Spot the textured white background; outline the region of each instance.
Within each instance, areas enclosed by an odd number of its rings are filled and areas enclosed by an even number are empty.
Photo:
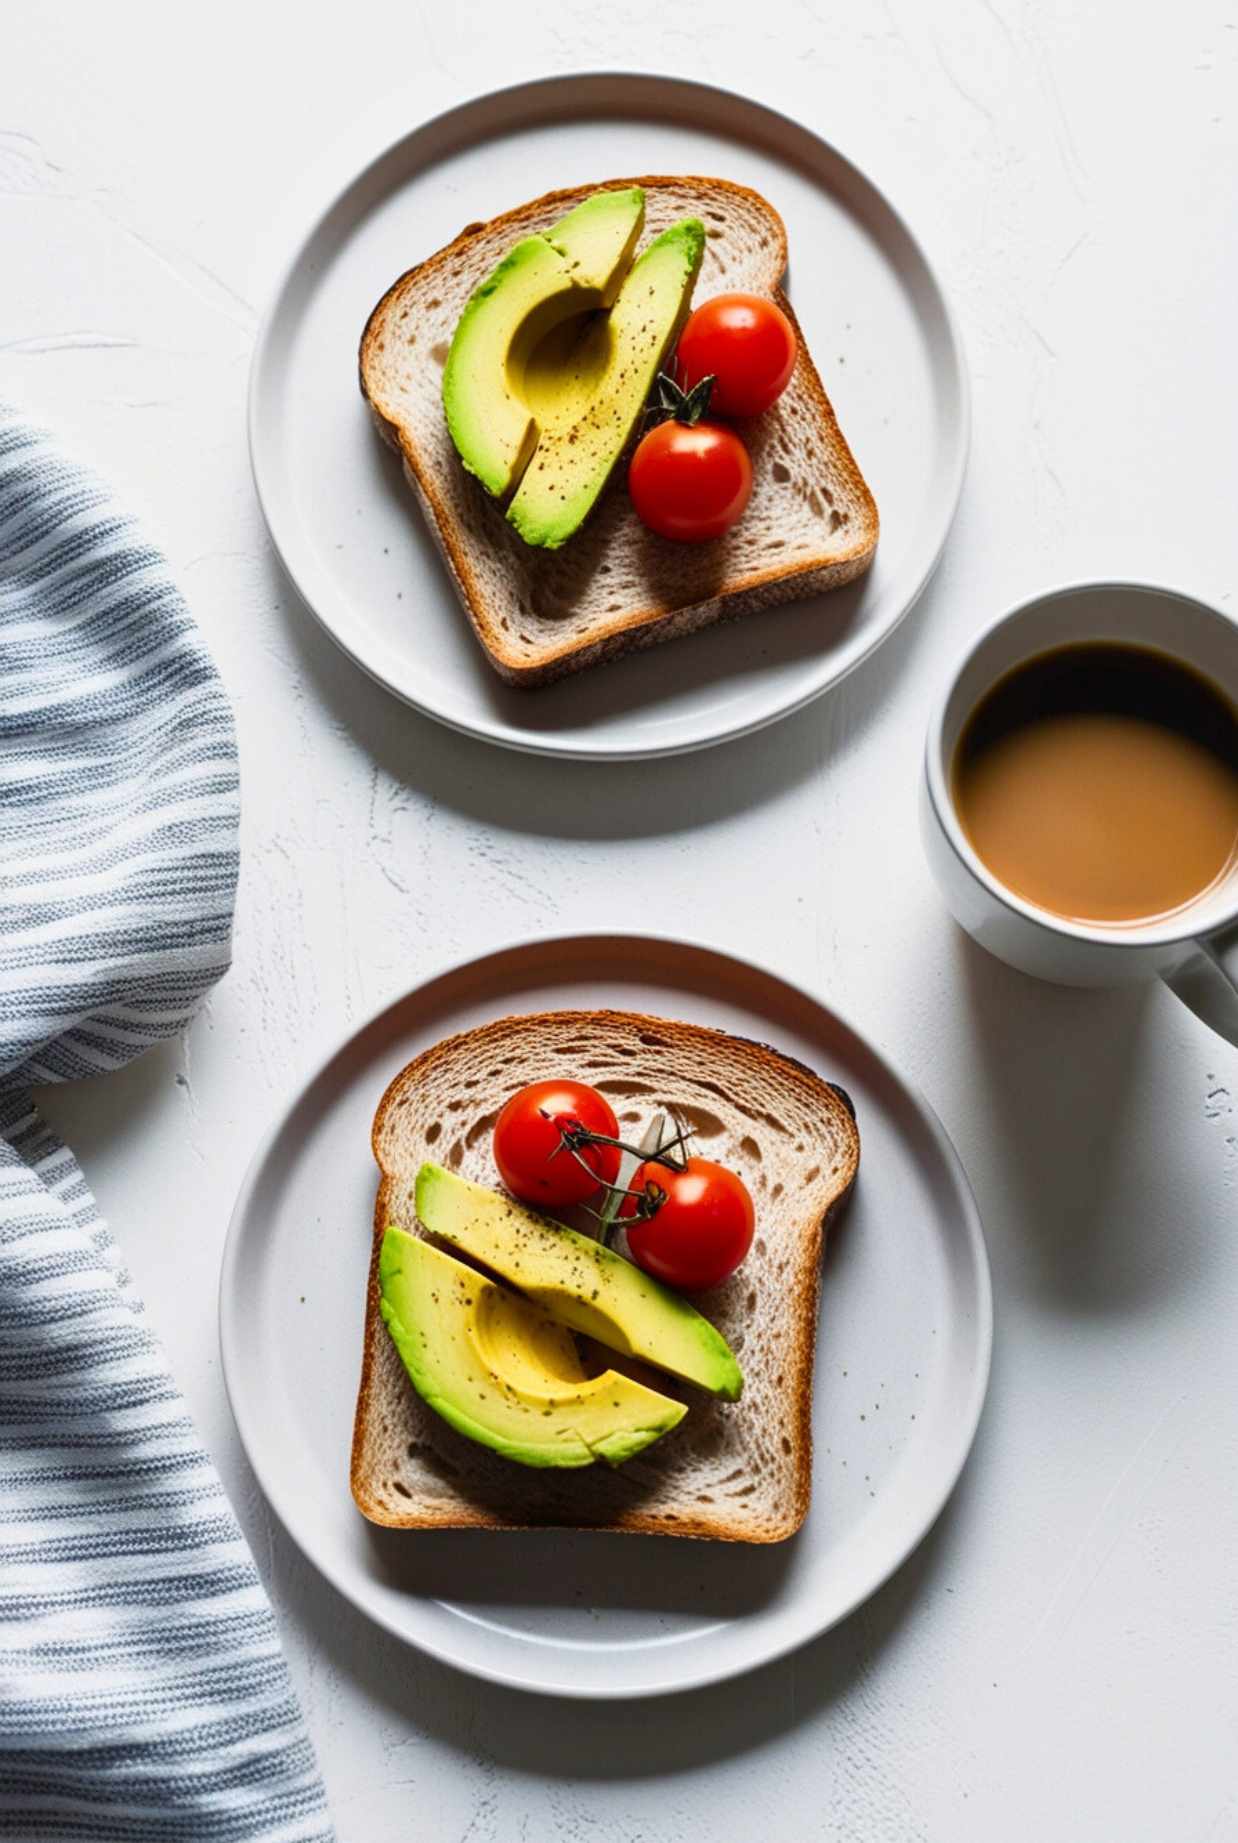
[[[933,687],[966,637],[1005,604],[1056,579],[1109,572],[1165,580],[1229,605],[1236,557],[1238,14],[1221,0],[1091,4],[1052,0],[714,5],[537,0],[491,7],[370,0],[366,8],[9,5],[0,55],[0,392],[52,421],[144,508],[204,624],[237,706],[243,756],[245,851],[235,969],[185,1043],[48,1107],[84,1158],[237,1501],[279,1612],[344,1839],[681,1843],[684,1838],[1237,1843],[1238,1821],[1238,1059],[1162,992],[1076,995],[1032,984],[975,951],[945,920],[919,854],[913,801],[923,725]],[[349,1611],[274,1530],[237,1449],[220,1377],[214,1314],[219,1252],[237,1182],[262,1127],[318,1044],[442,959],[521,933],[637,916],[663,929],[708,933],[834,995],[924,1086],[958,1142],[986,1219],[998,1299],[992,1394],[970,1468],[941,1524],[903,1573],[844,1629],[742,1684],[651,1707],[573,1708],[484,1688],[403,1652]],[[497,755],[411,716],[353,670],[296,605],[273,562],[248,477],[242,412],[256,317],[283,251],[286,206],[329,140],[400,85],[412,111],[508,79],[588,64],[674,69],[750,89],[815,124],[892,191],[938,263],[961,316],[975,383],[975,446],[961,513],[941,571],[909,625],[838,693],[777,729],[712,756],[599,772]]]

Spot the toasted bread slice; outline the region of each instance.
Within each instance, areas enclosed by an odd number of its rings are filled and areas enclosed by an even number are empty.
[[[646,192],[645,241],[688,214],[707,224],[707,248],[692,304],[731,289],[768,295],[795,319],[779,285],[787,264],[786,230],[777,212],[757,192],[721,179],[644,177],[560,190],[462,232],[453,242],[399,278],[373,309],[360,343],[360,386],[384,438],[396,448],[481,644],[495,669],[510,682],[533,686],[607,658],[790,599],[812,596],[855,579],[871,564],[878,537],[878,511],[838,424],[802,334],[793,379],[775,406],[741,428],[753,460],[754,490],[745,516],[727,536],[702,545],[675,544],[649,533],[631,509],[621,462],[586,525],[558,551],[530,550],[458,459],[447,430],[440,396],[442,369],[457,321],[470,294],[516,241],[551,224],[595,190],[640,185]]]
[[[373,1149],[381,1171],[351,1466],[352,1493],[365,1517],[401,1528],[572,1526],[766,1543],[792,1536],[808,1511],[811,1477],[811,1402],[823,1230],[854,1182],[860,1141],[849,1101],[840,1089],[772,1048],[696,1026],[631,1013],[566,1011],[506,1018],[447,1040],[418,1056],[391,1083],[374,1118]],[[478,1182],[497,1186],[490,1134],[500,1106],[520,1085],[567,1070],[607,1093],[626,1132],[639,1134],[657,1112],[672,1110],[695,1129],[698,1151],[740,1172],[754,1197],[758,1230],[749,1257],[729,1281],[692,1301],[717,1326],[741,1360],[746,1384],[739,1403],[720,1402],[660,1371],[641,1369],[640,1378],[690,1404],[681,1426],[614,1472],[598,1467],[565,1475],[527,1471],[458,1435],[423,1403],[409,1382],[379,1314],[378,1249],[388,1223],[418,1233],[412,1189],[421,1163],[431,1158]]]

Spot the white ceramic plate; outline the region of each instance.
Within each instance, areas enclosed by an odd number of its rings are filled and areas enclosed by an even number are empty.
[[[809,129],[750,99],[700,84],[653,76],[591,75],[543,79],[464,103],[404,134],[330,201],[286,269],[256,349],[250,386],[250,446],[258,492],[276,549],[305,602],[354,661],[411,704],[457,729],[517,748],[572,757],[633,758],[687,751],[756,729],[803,705],[841,678],[889,634],[922,590],[939,556],[958,501],[968,442],[967,388],[959,341],[938,281],[907,227],[874,184]],[[715,174],[758,187],[784,215],[790,236],[790,292],[831,397],[880,508],[883,532],[874,569],[852,588],[742,621],[534,692],[506,687],[484,661],[393,454],[379,440],[356,387],[356,346],[371,307],[400,272],[449,241],[463,227],[563,184],[657,171]]]
[[[937,1117],[870,1045],[822,1003],[771,974],[717,951],[649,937],[579,936],[507,948],[431,978],[347,1039],[308,1080],[259,1151],[240,1194],[227,1241],[221,1285],[221,1336],[227,1388],[247,1456],[274,1509],[303,1551],[351,1602],[397,1636],[465,1670],[521,1688],[582,1698],[673,1692],[728,1677],[778,1656],[841,1620],[895,1570],[935,1520],[971,1447],[987,1384],[992,1324],[990,1280],[981,1227],[965,1176]],[[814,1403],[813,1507],[799,1537],[772,1549],[581,1532],[401,1532],[373,1529],[353,1507],[347,1477],[377,1174],[368,1149],[372,1114],[389,1080],[412,1055],[449,1033],[513,1012],[610,1004],[710,1024],[770,1042],[843,1084],[855,1102],[863,1147],[859,1183],[828,1245]]]

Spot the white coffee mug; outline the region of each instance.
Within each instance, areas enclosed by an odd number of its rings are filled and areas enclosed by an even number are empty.
[[[964,724],[986,693],[1011,670],[1049,649],[1080,642],[1122,642],[1153,648],[1194,668],[1219,687],[1238,707],[1238,623],[1219,610],[1173,591],[1130,583],[1102,582],[1061,588],[1018,606],[995,622],[968,650],[938,701],[929,724],[921,805],[924,839],[930,865],[953,916],[984,948],[1027,974],[1069,985],[1106,986],[1159,977],[1216,1032],[1238,1046],[1238,860],[1221,880],[1173,915],[1135,924],[1098,925],[1065,919],[1016,895],[993,876],[972,847],[959,820],[951,790],[953,756]]]

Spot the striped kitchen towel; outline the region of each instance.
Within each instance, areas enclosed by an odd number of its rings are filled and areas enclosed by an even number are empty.
[[[0,405],[0,1836],[104,1843],[323,1842],[333,1837],[317,1768],[253,1560],[80,1167],[33,1107],[30,1085],[106,1072],[185,1027],[200,997],[227,967],[237,870],[238,784],[234,731],[223,687],[165,564],[94,476],[65,460],[44,435]]]

